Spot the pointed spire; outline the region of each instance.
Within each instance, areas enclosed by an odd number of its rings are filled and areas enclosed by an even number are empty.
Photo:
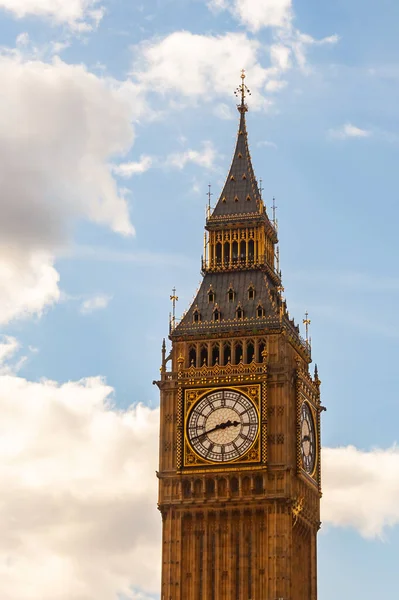
[[[237,106],[240,116],[236,146],[231,166],[222,192],[214,210],[209,218],[211,222],[213,218],[231,215],[240,215],[254,213],[264,213],[264,207],[258,185],[253,168],[248,143],[248,136],[247,132],[245,114],[249,110],[245,101],[247,96],[252,94],[245,84],[245,71],[243,70],[241,75],[242,83],[235,91],[235,95],[240,98],[241,102]]]

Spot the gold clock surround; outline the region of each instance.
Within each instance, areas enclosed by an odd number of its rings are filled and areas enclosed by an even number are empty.
[[[224,470],[230,466],[237,468],[237,463],[245,465],[254,465],[262,461],[262,447],[261,443],[262,429],[262,395],[261,384],[254,384],[252,385],[236,387],[228,386],[224,386],[209,388],[193,388],[184,390],[184,443],[183,462],[184,468],[197,468],[213,466],[217,469]],[[206,396],[212,393],[221,390],[230,390],[243,395],[252,403],[257,413],[258,419],[258,429],[255,440],[247,451],[242,455],[235,459],[228,462],[221,463],[205,459],[195,452],[190,442],[187,432],[187,425],[190,414],[194,407]]]

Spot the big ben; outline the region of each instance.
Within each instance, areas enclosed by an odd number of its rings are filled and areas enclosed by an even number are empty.
[[[208,209],[202,265],[203,280],[193,302],[180,321],[172,319],[170,332],[171,350],[168,354],[164,342],[159,386],[161,394],[160,407],[159,509],[162,515],[162,600],[317,600],[317,534],[320,524],[320,412],[320,383],[317,372],[310,374],[311,352],[309,340],[301,337],[299,328],[289,314],[284,296],[278,258],[278,239],[275,219],[269,217],[252,166],[246,125],[247,91],[244,73],[239,88],[239,123],[236,146],[227,179],[215,207]]]

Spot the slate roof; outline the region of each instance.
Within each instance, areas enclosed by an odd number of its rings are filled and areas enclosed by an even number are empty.
[[[196,296],[189,309],[171,335],[176,336],[188,334],[199,334],[203,332],[220,331],[231,331],[234,324],[241,329],[249,328],[250,329],[268,327],[275,322],[276,327],[280,327],[279,308],[277,304],[277,293],[275,287],[270,283],[266,274],[258,270],[246,270],[248,271],[235,272],[206,273]],[[264,317],[257,317],[257,311],[259,304],[264,310]],[[220,320],[216,323],[214,316],[214,309],[220,310]],[[239,306],[243,311],[243,318],[238,320],[236,312]],[[201,318],[198,322],[194,322],[194,313],[198,310]],[[230,302],[228,292],[230,288],[234,291],[234,299]],[[211,289],[215,295],[213,303],[209,301],[209,293]],[[254,288],[254,299],[249,298],[249,287]]]
[[[245,115],[246,109],[239,105],[240,117],[236,146],[231,165],[224,187],[216,206],[207,222],[211,223],[213,218],[229,215],[240,215],[260,212],[260,193],[253,169],[249,149]]]

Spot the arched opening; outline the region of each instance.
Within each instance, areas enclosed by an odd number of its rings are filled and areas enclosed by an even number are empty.
[[[222,261],[222,245],[219,241],[216,245],[216,261],[217,265],[220,265]]]
[[[189,366],[196,366],[196,356],[197,358],[196,348],[192,346],[189,351]]]
[[[242,359],[243,353],[242,349],[242,345],[241,343],[237,343],[235,347],[235,364],[239,364],[241,359]]]
[[[198,479],[194,481],[194,496],[197,497],[201,497],[202,495],[202,481]]]
[[[253,300],[255,297],[255,290],[253,286],[251,285],[248,289],[248,298],[249,300]]]
[[[191,484],[189,480],[183,480],[183,497],[187,498],[191,496]]]
[[[258,362],[262,363],[263,362],[263,358],[262,354],[264,351],[266,347],[264,342],[262,341],[259,345],[258,350],[259,354],[258,358]]]
[[[251,363],[254,359],[255,357],[255,353],[254,344],[251,342],[250,341],[247,345],[247,363]]]
[[[206,484],[206,493],[208,497],[213,497],[215,494],[215,481],[212,479],[207,479]]]
[[[215,321],[220,321],[221,317],[221,314],[219,310],[217,309],[215,309],[213,313],[214,322]]]
[[[240,243],[240,260],[243,262],[245,262],[246,258],[246,243],[243,239]]]
[[[234,292],[233,288],[230,287],[228,291],[228,298],[229,302],[231,302],[233,301],[235,296],[235,292]]]
[[[219,345],[217,344],[215,344],[212,349],[212,365],[214,365],[219,364],[220,360],[219,353]]]
[[[252,240],[250,240],[248,244],[248,259],[249,261],[253,261],[254,259],[254,241]]]
[[[255,488],[255,494],[263,494],[263,479],[261,475],[257,475],[255,478],[255,485],[254,490]]]
[[[198,309],[196,309],[193,313],[193,321],[194,323],[198,323],[201,319],[200,317],[200,313]]]
[[[258,305],[257,310],[257,316],[258,318],[262,318],[264,315],[264,310],[262,306],[263,305]]]
[[[238,259],[238,242],[236,241],[234,241],[232,245],[232,259],[233,263],[236,263]]]
[[[244,313],[241,307],[238,307],[236,311],[236,318],[239,320],[243,319]]]
[[[222,478],[218,480],[218,496],[221,497],[226,496],[227,494],[227,484],[226,479]]]
[[[208,299],[209,303],[213,303],[215,300],[215,294],[213,290],[211,288],[208,292]]]
[[[242,490],[244,495],[249,495],[251,490],[251,482],[250,477],[247,476],[243,478],[242,483]]]
[[[207,365],[208,359],[208,351],[206,346],[202,346],[201,349],[200,358],[200,362],[201,366],[203,365]]]
[[[225,264],[228,264],[230,261],[230,244],[229,242],[225,242],[224,245],[224,260]]]
[[[230,490],[232,495],[238,495],[239,489],[239,483],[237,478],[236,477],[232,477],[230,480]]]
[[[224,344],[223,355],[223,364],[226,365],[231,361],[231,347],[229,342],[228,342]]]

